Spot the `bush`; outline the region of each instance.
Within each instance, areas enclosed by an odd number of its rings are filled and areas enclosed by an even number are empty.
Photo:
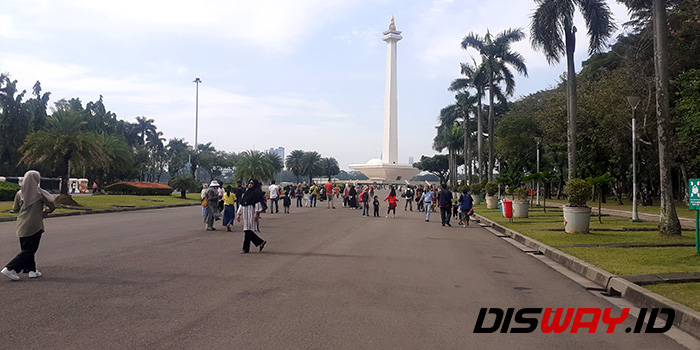
[[[0,182],[0,201],[13,201],[17,191],[19,191],[21,187],[18,185],[14,183],[8,182]]]
[[[581,179],[571,179],[565,184],[564,192],[568,197],[570,207],[587,207],[586,203],[589,198],[591,194],[592,185],[586,181]]]
[[[173,191],[172,187],[163,184],[146,182],[119,182],[106,187],[105,191],[110,194],[121,194],[144,195],[171,195]]]
[[[488,181],[484,187],[484,191],[485,190],[487,196],[493,196],[497,194],[498,192],[498,185],[496,182],[490,181],[489,183]]]
[[[479,195],[482,193],[484,185],[480,183],[475,183],[471,185],[471,194],[475,195]]]
[[[195,180],[193,176],[183,176],[177,177],[172,178],[168,181],[168,185],[177,190],[181,192],[181,198],[186,198],[186,194],[189,190],[189,192],[194,193],[201,192],[201,185]]]
[[[512,189],[512,192],[515,197],[519,200],[527,200],[528,198],[529,193],[529,189],[525,187],[519,187]]]

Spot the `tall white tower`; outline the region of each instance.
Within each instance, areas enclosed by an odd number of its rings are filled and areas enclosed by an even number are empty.
[[[398,164],[398,143],[397,88],[397,42],[402,39],[401,32],[397,31],[395,25],[393,15],[389,26],[389,30],[383,33],[382,41],[387,42],[387,63],[385,97],[384,125],[382,155],[382,159],[371,159],[365,164],[350,164],[349,168],[360,171],[364,174],[372,181],[382,183],[404,184],[420,172],[410,164]]]
[[[383,33],[382,41],[387,42],[387,59],[386,78],[385,97],[384,120],[384,129],[382,155],[382,163],[395,164],[398,162],[398,153],[397,88],[397,42],[402,39],[401,32],[396,30],[393,16],[392,16],[389,29]]]

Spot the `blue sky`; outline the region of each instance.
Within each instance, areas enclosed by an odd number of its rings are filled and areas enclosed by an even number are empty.
[[[199,143],[212,142],[217,149],[236,152],[275,147],[318,151],[325,157],[336,157],[342,169],[381,156],[386,59],[386,43],[380,40],[392,15],[404,38],[398,44],[399,161],[437,153],[431,147],[439,109],[454,102],[454,93],[447,91],[450,82],[459,76],[459,64],[478,57],[475,51],[465,51],[458,45],[469,31],[484,35],[488,28],[493,34],[508,28],[522,27],[529,33],[529,17],[535,7],[534,1],[520,0],[467,1],[448,0],[420,1],[348,0],[188,1],[0,0],[0,70],[18,81],[18,88],[29,90],[38,79],[45,91],[51,91],[51,105],[59,99],[78,97],[86,104],[103,96],[107,108],[124,120],[135,121],[136,116],[151,117],[166,139],[177,137],[194,144],[195,96],[194,78],[199,77]],[[517,76],[515,98],[553,86],[565,69],[564,63],[549,66],[541,53],[532,50],[528,38],[512,46],[525,57],[530,78]],[[577,70],[587,54],[584,24],[579,17],[576,57]],[[626,8],[613,1],[609,3],[619,27],[627,18]]]

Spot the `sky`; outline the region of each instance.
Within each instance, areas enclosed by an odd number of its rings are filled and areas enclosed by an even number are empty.
[[[517,76],[514,99],[557,85],[566,64],[548,65],[543,54],[532,49],[529,34],[530,16],[537,5],[531,0],[425,0],[421,1],[355,0],[227,0],[164,0],[0,0],[0,72],[7,73],[30,98],[32,87],[39,80],[44,92],[51,92],[50,106],[60,99],[80,98],[84,105],[103,96],[106,107],[120,118],[134,123],[138,115],[153,119],[165,139],[180,138],[194,145],[197,89],[194,79],[201,78],[198,91],[198,143],[211,142],[217,149],[233,152],[284,147],[287,154],[296,149],[319,152],[323,157],[336,157],[342,170],[349,170],[348,164],[364,163],[381,155],[387,48],[381,38],[393,15],[404,39],[398,42],[398,97],[399,163],[438,153],[431,148],[440,109],[453,103],[455,93],[447,90],[451,81],[460,77],[460,62],[480,61],[477,51],[461,49],[461,41],[470,31],[483,36],[487,30],[494,34],[510,28],[523,28],[528,36],[511,47],[524,56],[529,77]],[[579,16],[576,55],[577,72],[588,55],[585,22]],[[622,23],[628,20],[627,9],[611,0],[609,6],[622,33]]]

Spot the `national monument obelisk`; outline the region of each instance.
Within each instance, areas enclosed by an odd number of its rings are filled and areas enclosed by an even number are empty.
[[[351,164],[349,168],[361,171],[373,181],[387,183],[396,183],[411,179],[414,176],[419,173],[418,169],[414,168],[409,164],[398,164],[398,141],[397,78],[397,42],[402,39],[401,32],[396,30],[396,26],[394,22],[394,17],[392,16],[388,31],[384,31],[382,40],[387,42],[387,61],[384,116],[384,121],[382,155],[382,159],[371,159],[367,164]]]

